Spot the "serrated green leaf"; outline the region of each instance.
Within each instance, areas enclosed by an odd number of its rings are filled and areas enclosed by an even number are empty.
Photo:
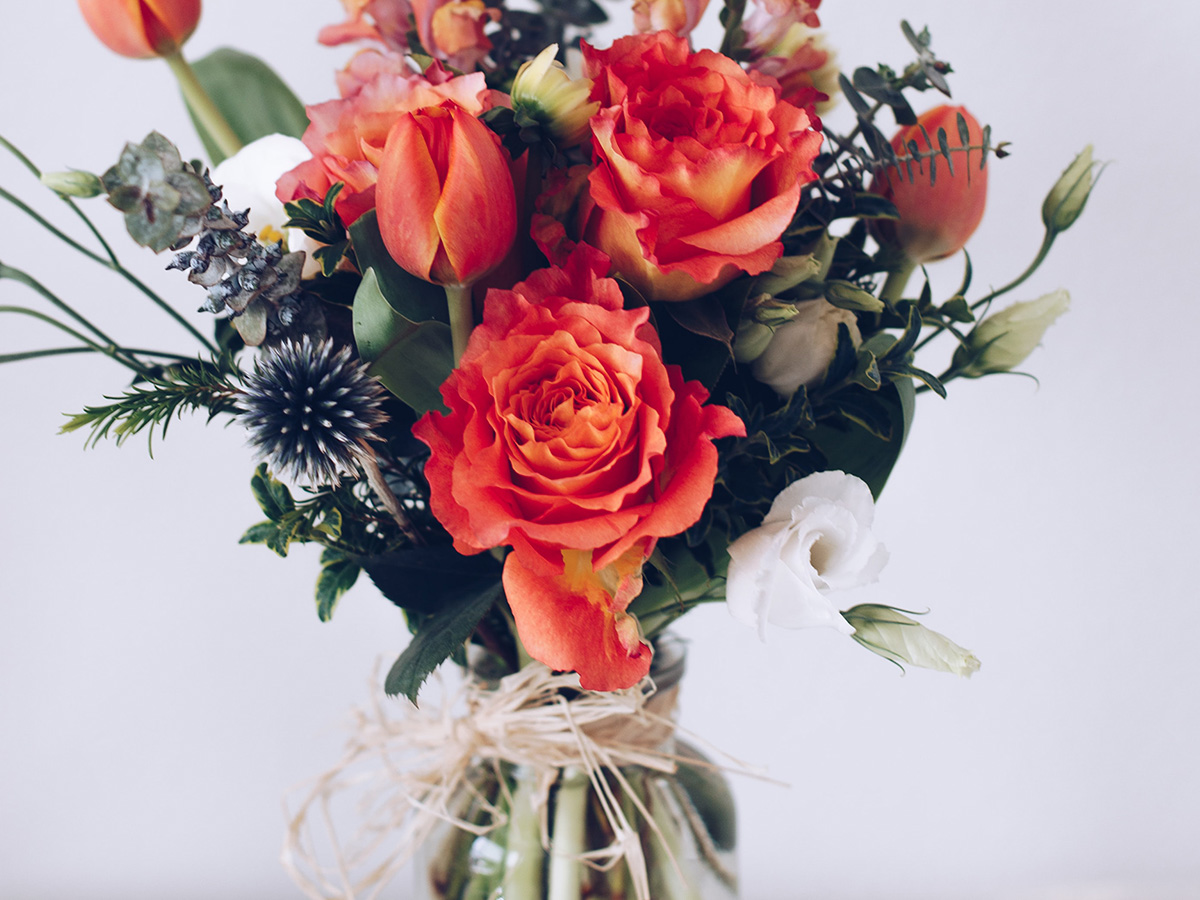
[[[491,606],[503,597],[503,590],[499,581],[490,581],[483,585],[476,585],[456,594],[443,597],[441,607],[422,625],[388,672],[385,682],[385,692],[391,696],[402,694],[415,704],[421,686],[430,674],[465,642]]]
[[[448,594],[461,592],[473,586],[497,581],[501,574],[501,563],[489,553],[463,556],[449,544],[414,547],[356,559],[385,598],[400,608],[422,614],[434,614],[443,604],[443,598]]]
[[[321,621],[329,621],[340,598],[354,585],[361,570],[360,566],[351,560],[343,558],[326,564],[318,575],[315,594],[318,616]]]
[[[270,67],[256,57],[228,48],[220,48],[191,64],[196,76],[241,142],[247,144],[267,135],[278,133],[300,138],[310,123],[302,103]],[[214,167],[226,157],[193,112],[192,120]]]
[[[910,379],[900,379],[884,386],[877,392],[862,396],[877,405],[876,417],[881,414],[887,418],[887,437],[883,438],[859,424],[852,418],[819,424],[809,435],[827,462],[827,467],[856,475],[868,484],[874,497],[878,499],[906,441],[915,408],[915,390]],[[839,394],[839,403],[845,399]]]

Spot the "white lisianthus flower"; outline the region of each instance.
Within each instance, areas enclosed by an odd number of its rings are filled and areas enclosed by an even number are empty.
[[[223,195],[233,210],[240,211],[249,208],[248,231],[261,235],[268,226],[281,232],[288,217],[283,204],[275,195],[275,186],[278,178],[312,156],[311,152],[299,139],[280,134],[271,134],[252,142],[214,168],[211,174],[212,181],[222,187]],[[303,277],[310,277],[320,270],[311,253],[319,245],[298,229],[287,229],[288,250],[306,250]]]
[[[838,327],[841,323],[847,326],[852,343],[856,347],[862,342],[855,315],[852,311],[836,307],[822,297],[797,303],[794,317],[777,327],[766,348],[754,362],[752,372],[755,378],[769,386],[782,396],[792,396],[801,385],[812,387],[819,383],[833,359],[837,347]]]
[[[788,628],[831,626],[848,635],[853,629],[828,597],[830,593],[875,582],[888,557],[886,549],[871,533],[874,509],[871,491],[861,479],[837,470],[812,474],[786,487],[776,498],[761,526],[746,533],[731,544],[726,589],[727,608],[737,620],[756,627],[764,638],[767,621]]]
[[[940,633],[931,630],[891,607],[872,604],[856,606],[842,614],[854,628],[853,639],[876,653],[892,661],[968,677],[981,667],[978,658]]]

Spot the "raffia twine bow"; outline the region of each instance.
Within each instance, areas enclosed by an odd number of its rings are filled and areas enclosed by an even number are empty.
[[[578,860],[601,870],[625,861],[638,900],[650,900],[648,872],[637,830],[625,814],[606,775],[629,797],[652,831],[662,838],[655,823],[619,769],[634,765],[669,774],[679,758],[662,746],[677,729],[672,716],[678,687],[658,692],[649,676],[631,690],[603,693],[580,691],[577,674],[556,674],[540,663],[532,663],[491,688],[469,681],[437,706],[409,707],[403,716],[390,718],[377,691],[367,707],[354,710],[353,732],[341,761],[316,779],[290,818],[281,861],[295,882],[312,900],[371,900],[402,870],[441,821],[480,836],[506,823],[506,812],[477,793],[467,776],[473,764],[509,762],[535,771],[542,846],[548,852],[547,811],[549,792],[561,769],[575,767],[587,775],[615,838],[609,847],[583,854]],[[338,839],[334,801],[358,794],[354,831],[347,841]],[[460,790],[471,791],[485,813],[483,823],[464,820],[451,807]],[[318,818],[323,824],[330,862],[319,861],[314,832]],[[740,763],[726,767],[759,775]],[[562,691],[576,692],[569,700]]]

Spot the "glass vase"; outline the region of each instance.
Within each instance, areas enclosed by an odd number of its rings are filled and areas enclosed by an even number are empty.
[[[479,828],[474,831],[443,822],[428,836],[416,861],[416,898],[423,900],[732,900],[737,897],[735,862],[736,825],[733,799],[723,773],[669,727],[632,733],[615,715],[611,727],[624,730],[608,738],[624,745],[642,740],[671,771],[636,764],[588,772],[574,765],[542,771],[498,759],[475,762],[450,806],[452,815]],[[671,721],[685,664],[684,645],[668,636],[657,640],[651,676],[656,690],[646,703],[662,720]]]

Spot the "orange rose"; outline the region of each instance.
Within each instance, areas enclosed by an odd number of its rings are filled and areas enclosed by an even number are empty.
[[[335,207],[346,226],[374,207],[378,172],[388,134],[402,114],[450,100],[469,114],[476,115],[491,108],[497,95],[486,87],[482,72],[453,77],[436,62],[422,76],[402,68],[401,59],[368,51],[356,56],[339,82],[344,97],[305,108],[311,122],[302,139],[314,156],[282,176],[277,183],[276,196],[284,203],[307,197],[321,203],[332,184],[342,182],[345,186],[335,201]]]
[[[677,367],[664,365],[647,307],[625,311],[616,281],[602,277],[609,260],[584,246],[561,268],[541,269],[510,291],[492,290],[460,363],[441,389],[449,414],[430,412],[412,430],[432,451],[425,469],[432,510],[451,535],[459,552],[470,554],[506,544],[513,547],[504,567],[504,585],[520,636],[530,654],[553,668],[578,671],[583,688],[609,690],[632,686],[647,672],[651,655],[626,607],[641,589],[641,566],[658,537],[678,534],[696,522],[711,494],[717,467],[716,438],[744,434],[744,424],[727,408],[703,405],[708,393],[697,382],[685,382]]]
[[[779,98],[778,83],[760,76],[751,77],[731,59],[708,50],[690,53],[687,41],[664,32],[623,37],[604,52],[585,45],[586,74],[595,81],[592,98],[601,101],[601,111],[592,118],[595,168],[589,177],[589,195],[580,206],[580,237],[610,255],[615,269],[652,300],[689,300],[717,288],[744,272],[755,274],[767,270],[782,253],[781,235],[797,210],[802,184],[814,177],[810,166],[822,143],[805,112]]]
[[[937,172],[934,184],[930,184],[930,158],[913,164],[911,180],[905,167],[887,169],[870,188],[894,203],[900,216],[899,221],[880,220],[877,225],[880,236],[887,242],[897,245],[914,262],[923,263],[947,257],[959,251],[978,227],[984,213],[987,191],[987,169],[980,169],[981,151],[952,153],[953,175],[942,157],[936,157]],[[964,107],[942,105],[921,115],[917,124],[901,129],[890,142],[899,155],[909,155],[909,143],[915,141],[920,152],[927,153],[932,149],[922,130],[936,142],[939,128],[946,130],[948,147],[953,151],[963,146],[958,133],[957,117],[961,112],[967,124],[971,145],[982,145],[982,131],[977,121]]]
[[[121,55],[134,58],[146,58],[171,55],[179,50],[196,28],[201,12],[201,0],[144,0],[140,2],[125,0],[78,0],[79,8],[92,31],[108,48]]]

